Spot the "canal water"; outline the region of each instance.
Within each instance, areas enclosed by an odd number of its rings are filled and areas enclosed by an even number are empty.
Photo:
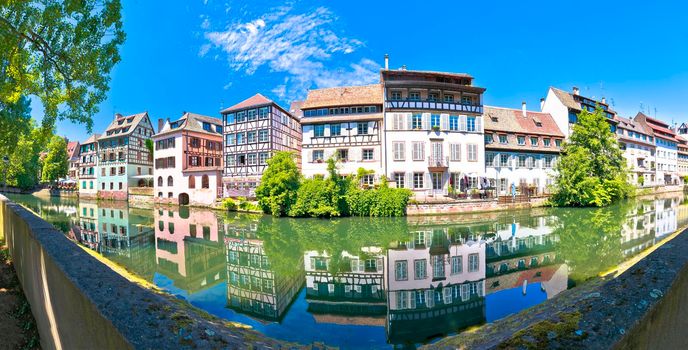
[[[99,253],[166,291],[218,317],[247,324],[270,337],[307,344],[319,342],[348,349],[400,347],[427,343],[472,326],[494,321],[542,302],[632,257],[688,223],[688,206],[680,193],[649,199],[628,201],[602,209],[541,208],[518,211],[467,215],[389,218],[291,219],[252,214],[224,214],[196,208],[162,207],[151,209],[132,208],[121,202],[100,202],[69,199],[41,199],[28,195],[9,195],[11,199],[31,209],[63,231],[74,241]]]

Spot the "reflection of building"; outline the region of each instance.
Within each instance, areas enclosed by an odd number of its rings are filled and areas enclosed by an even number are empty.
[[[145,145],[145,140],[151,138],[154,132],[147,112],[127,116],[116,114],[113,120],[102,135],[98,139],[98,168],[100,172],[97,176],[100,187],[98,191],[98,197],[122,200],[127,200],[129,187],[144,186],[146,178],[150,178],[152,174],[152,156]]]
[[[100,251],[100,235],[98,231],[98,214],[99,212],[97,203],[93,202],[79,201],[79,218],[78,223],[79,229],[79,233],[78,237],[75,237],[80,243],[96,251]]]
[[[357,256],[345,251],[333,257],[327,252],[307,251],[304,255],[304,264],[306,272],[306,298],[308,302],[308,311],[318,316],[320,322],[344,322],[343,315],[348,317],[346,323],[361,324],[382,324],[386,309],[385,276],[385,256],[380,247],[363,247]]]
[[[459,232],[450,234],[447,228],[414,231],[409,242],[400,244],[396,247],[388,250],[389,287],[387,336],[390,343],[419,342],[434,336],[449,333],[485,321],[485,305],[484,301],[485,289],[485,242],[480,238],[465,235]]]
[[[561,146],[564,136],[551,116],[546,113],[527,111],[524,102],[522,110],[492,107],[484,106],[485,147],[486,151],[485,158],[486,174],[493,187],[497,187],[499,193],[503,195],[509,192],[512,184],[518,187],[523,194],[530,192],[543,193],[552,182],[554,174],[553,166],[561,150]]]
[[[655,222],[656,218],[655,205],[655,201],[641,201],[637,202],[627,215],[627,220],[622,224],[621,239],[621,246],[624,256],[630,256],[640,252],[654,244],[655,232]]]
[[[184,290],[191,294],[218,284],[225,280],[225,257],[224,244],[217,216],[213,212],[206,210],[196,210],[185,207],[173,210],[159,208],[155,209],[155,251],[158,270],[174,281],[175,286]]]
[[[298,294],[303,283],[303,269],[300,261],[294,261],[299,265],[281,266],[273,266],[271,258],[265,249],[263,241],[256,238],[257,226],[256,222],[242,225],[231,226],[227,225],[225,242],[227,251],[227,272],[228,276],[227,291],[227,301],[228,307],[239,312],[270,321],[280,321]]]
[[[80,198],[95,198],[99,187],[98,183],[97,174],[98,154],[97,156],[98,144],[97,140],[100,135],[98,134],[94,134],[89,137],[80,147],[79,175],[78,175],[80,184],[79,189],[79,194]]]
[[[184,205],[189,204],[212,205],[220,194],[222,188],[221,184],[222,132],[221,120],[193,113],[185,113],[180,119],[171,122],[160,119],[158,132],[153,138],[155,146],[154,161],[155,172],[154,187],[155,198],[156,202],[178,203]]]
[[[299,120],[272,101],[260,94],[256,95],[222,111],[224,124],[224,152],[225,158],[223,180],[225,185],[224,192],[225,197],[245,196],[252,197],[272,152],[287,151],[294,152],[296,162],[300,169],[300,157],[302,135]]]
[[[677,215],[676,208],[680,202],[680,198],[665,198],[663,199],[658,199],[654,201],[655,211],[655,237],[659,239],[668,234],[675,232],[677,229]]]

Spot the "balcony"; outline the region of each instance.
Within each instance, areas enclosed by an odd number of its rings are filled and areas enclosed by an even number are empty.
[[[482,114],[484,106],[476,104],[469,104],[457,102],[447,102],[428,100],[411,100],[407,99],[405,100],[391,100],[385,101],[385,108],[394,109],[403,109],[416,110],[420,109],[435,110],[451,111]]]
[[[449,163],[449,157],[428,157],[428,168],[430,172],[442,172],[447,170]]]

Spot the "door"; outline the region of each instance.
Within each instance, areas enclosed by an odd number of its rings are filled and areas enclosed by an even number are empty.
[[[437,191],[440,190],[440,192],[443,188],[443,173],[436,172],[432,172],[432,185],[433,190]]]
[[[438,166],[442,166],[443,164],[443,146],[441,142],[433,142],[432,145],[432,152],[431,156],[432,156],[431,160],[433,164],[434,165]]]

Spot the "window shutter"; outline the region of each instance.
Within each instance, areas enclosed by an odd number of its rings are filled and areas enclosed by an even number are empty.
[[[311,162],[313,160],[312,157],[312,151],[310,150],[303,150],[302,153],[303,161],[307,162]]]
[[[425,291],[426,295],[426,304],[428,308],[432,308],[434,305],[434,291],[432,290],[427,290]]]
[[[460,115],[459,126],[459,131],[465,132],[467,128],[466,115]]]
[[[430,113],[423,113],[422,116],[422,129],[425,130],[429,130],[430,118]]]
[[[330,293],[334,293],[334,284],[328,284],[328,292]]]
[[[449,129],[449,114],[441,114],[441,129],[445,131]]]
[[[495,154],[495,157],[493,159],[493,166],[495,167],[499,166],[499,160],[500,156],[499,154]]]
[[[413,125],[413,114],[411,113],[407,113],[407,117],[406,120],[407,124],[406,126],[406,130],[411,130],[411,129]]]
[[[424,188],[429,189],[433,188],[432,187],[432,178],[430,173],[428,172],[429,173],[425,173],[424,178],[425,176],[424,183]]]
[[[417,292],[411,291],[408,292],[409,304],[409,308],[411,309],[415,309],[416,307],[416,302],[415,293]]]
[[[413,173],[411,172],[407,172],[405,176],[405,188],[407,188],[411,189],[413,186]]]
[[[482,125],[483,117],[481,116],[477,116],[475,120],[476,127],[476,131],[481,133],[483,132]]]
[[[376,262],[377,272],[382,272],[383,270],[383,260],[382,258],[378,258]]]

